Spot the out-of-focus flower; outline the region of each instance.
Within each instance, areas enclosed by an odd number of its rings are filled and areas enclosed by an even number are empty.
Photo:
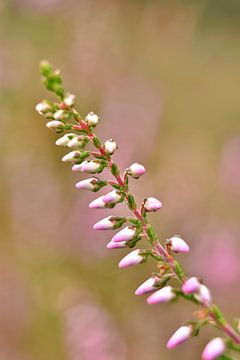
[[[157,276],[152,276],[143,283],[136,289],[135,294],[136,295],[142,295],[153,291],[156,290],[156,285],[159,281],[159,277]]]
[[[89,126],[96,126],[98,124],[99,120],[100,120],[98,114],[97,116],[94,112],[90,112],[90,114],[89,112],[85,118],[85,120]]]
[[[134,250],[124,257],[119,263],[119,267],[122,268],[123,268],[139,264],[145,261],[145,256],[141,249],[137,249],[135,250]]]
[[[192,294],[196,293],[200,290],[201,284],[197,278],[196,277],[192,277],[187,280],[186,280],[182,286],[182,291],[186,294]]]
[[[133,163],[129,168],[128,170],[127,168],[127,172],[132,176],[136,178],[137,178],[145,173],[145,169],[144,166],[138,163]]]
[[[202,354],[202,360],[214,360],[218,358],[219,356],[224,354],[226,347],[224,342],[222,338],[218,337],[216,338],[215,338],[208,343],[204,349],[203,353]]]
[[[151,197],[147,198],[144,202],[144,207],[146,210],[146,211],[150,212],[154,212],[158,210],[162,207],[162,203],[157,199],[153,197]]]
[[[171,250],[172,250],[177,253],[186,253],[190,250],[188,245],[181,237],[177,236],[174,236],[169,239],[168,239],[166,243],[170,246]]]
[[[147,299],[148,304],[152,304],[169,302],[170,301],[176,297],[176,295],[174,292],[172,287],[170,286],[166,286],[150,295]]]
[[[169,340],[167,344],[167,347],[170,349],[174,348],[179,345],[183,343],[189,338],[190,338],[192,333],[193,329],[191,325],[187,325],[189,326],[181,326],[172,336]]]

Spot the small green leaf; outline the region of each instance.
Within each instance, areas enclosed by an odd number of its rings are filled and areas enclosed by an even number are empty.
[[[114,162],[111,167],[111,171],[112,175],[116,176],[114,177],[119,176],[119,170],[116,164]]]

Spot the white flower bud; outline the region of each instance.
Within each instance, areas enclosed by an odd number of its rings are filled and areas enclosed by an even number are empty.
[[[68,146],[69,142],[75,137],[77,136],[77,135],[73,133],[70,133],[66,134],[60,138],[56,140],[55,144],[59,146]]]
[[[74,149],[72,148],[77,148],[81,147],[82,142],[77,136],[75,137],[71,140],[69,141],[68,146],[68,147]]]
[[[47,102],[43,101],[43,102],[38,103],[35,108],[38,113],[42,115],[46,114],[46,113],[51,111],[52,109],[52,108]]]
[[[145,173],[145,169],[143,165],[137,163],[133,163],[129,168],[128,170],[127,168],[127,172],[132,176],[136,178],[137,178]]]
[[[57,110],[54,114],[53,116],[55,120],[57,120],[62,121],[66,119],[67,115],[66,111],[61,109],[59,110]]]
[[[93,178],[86,179],[78,182],[77,184],[76,182],[76,188],[79,189],[83,189],[93,191],[95,189],[97,181],[98,181],[98,179],[93,177]]]
[[[166,286],[155,292],[147,298],[147,300],[148,304],[152,304],[169,302],[170,301],[176,297],[176,295],[174,292],[172,287],[170,286]]]
[[[118,190],[114,190],[110,192],[103,197],[103,202],[104,200],[105,204],[108,204],[112,203],[114,204],[121,200],[122,198],[122,197]]]
[[[172,251],[176,252],[177,253],[186,253],[190,250],[188,245],[183,239],[176,235],[171,238],[167,240],[167,244],[169,244]]]
[[[146,210],[146,211],[150,212],[154,212],[158,210],[162,207],[162,203],[157,199],[153,197],[151,197],[147,198],[144,202],[144,207]]]
[[[79,151],[73,151],[69,153],[64,156],[63,155],[62,161],[65,162],[72,162],[76,161],[80,158],[81,154]]]
[[[148,279],[137,288],[135,292],[135,295],[141,295],[146,294],[155,290],[156,290],[156,285],[159,281],[159,277],[157,276],[152,276],[152,277]]]
[[[115,234],[112,239],[113,242],[117,242],[128,241],[134,239],[137,234],[136,228],[128,226],[126,227]]]
[[[208,343],[204,349],[203,353],[202,354],[202,360],[214,360],[218,358],[220,356],[224,354],[226,347],[226,346],[223,339],[219,337],[218,337],[216,338],[215,338]]]
[[[94,173],[98,172],[101,168],[102,166],[101,162],[97,161],[96,161],[88,160],[90,161],[85,161],[80,164],[77,164],[73,165],[72,170],[74,171],[78,171],[90,173]]]
[[[95,112],[90,112],[90,114],[89,112],[85,118],[85,120],[89,126],[96,126],[98,124],[99,120],[99,116],[94,113]]]
[[[172,336],[169,340],[167,344],[167,348],[170,349],[172,349],[181,344],[191,337],[193,329],[191,325],[187,325],[189,326],[181,326]]]
[[[63,130],[64,128],[64,124],[62,122],[55,120],[51,120],[53,121],[49,121],[46,125],[49,129],[54,131],[59,132]]]
[[[107,140],[104,144],[104,149],[111,155],[116,151],[118,147],[117,148],[117,143],[112,139]]]
[[[142,250],[138,249],[135,250],[131,252],[122,259],[119,263],[119,267],[122,268],[123,268],[139,264],[143,262],[144,262],[145,258],[144,253],[143,255]]]
[[[93,226],[94,230],[110,230],[114,228],[115,223],[116,222],[112,221],[112,216],[108,216],[110,217],[107,217],[103,219],[98,222]]]
[[[67,94],[63,101],[66,106],[71,107],[74,105],[75,99],[76,98],[75,95],[68,93],[70,94]]]
[[[202,304],[207,306],[211,305],[212,301],[212,299],[210,291],[205,285],[201,284],[198,294],[195,295],[195,296]]]

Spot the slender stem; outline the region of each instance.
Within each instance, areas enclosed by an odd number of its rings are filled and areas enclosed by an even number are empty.
[[[144,234],[148,241],[153,247],[156,252],[168,263],[172,271],[176,276],[180,283],[184,283],[188,278],[184,273],[180,275],[176,268],[177,263],[170,253],[169,249],[165,249],[160,243],[154,231],[154,241],[150,238],[148,233],[149,225],[146,219],[142,214],[142,212],[137,209],[134,205],[131,210],[135,217],[141,222]],[[208,309],[208,314],[220,329],[236,343],[240,345],[240,335],[224,320],[223,324],[215,315],[210,306],[206,305],[201,306]],[[114,176],[118,184],[122,189],[126,203],[129,203],[129,198],[130,194],[126,185],[120,174],[115,174]],[[100,154],[106,159],[108,168],[111,172],[113,166],[113,162],[110,155],[106,152],[103,146],[97,142],[96,148],[98,149]],[[78,119],[81,127],[86,130],[89,137],[92,140],[96,139],[96,135],[93,133],[84,120]],[[153,230],[151,226],[152,232]]]

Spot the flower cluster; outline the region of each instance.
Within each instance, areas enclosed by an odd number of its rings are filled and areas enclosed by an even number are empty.
[[[209,324],[218,327],[224,334],[223,338],[218,337],[210,341],[202,352],[202,360],[222,359],[232,359],[228,354],[230,350],[240,351],[240,338],[239,329],[235,329],[227,323],[218,307],[213,304],[210,291],[198,277],[188,277],[174,257],[174,253],[186,254],[191,250],[186,241],[177,235],[173,235],[161,243],[148,219],[149,213],[155,212],[161,209],[163,203],[154,197],[150,197],[143,200],[141,205],[137,206],[134,198],[129,189],[129,178],[138,179],[146,172],[143,165],[136,162],[129,166],[121,175],[117,164],[112,160],[112,156],[118,149],[117,143],[113,139],[109,139],[102,143],[100,139],[95,135],[94,130],[100,120],[99,116],[93,112],[88,113],[85,117],[81,116],[75,108],[75,96],[69,93],[65,93],[59,71],[54,71],[50,64],[43,62],[41,68],[43,82],[47,88],[55,93],[58,98],[58,102],[43,101],[36,106],[36,110],[47,119],[46,126],[57,134],[62,134],[56,141],[56,145],[69,148],[70,152],[63,156],[62,161],[72,163],[72,171],[74,171],[93,175],[76,183],[76,188],[96,192],[107,186],[112,188],[89,203],[90,209],[114,208],[118,203],[125,202],[132,213],[132,216],[120,216],[110,215],[100,220],[92,227],[96,230],[117,230],[107,245],[108,249],[134,248],[138,243],[138,248],[131,251],[119,261],[119,268],[125,268],[144,263],[150,258],[156,260],[158,271],[154,273],[135,290],[137,296],[148,294],[147,303],[152,304],[166,303],[181,297],[198,305],[201,309],[193,319],[188,321],[175,332],[167,343],[169,349],[174,348],[191,337],[196,336],[204,325]],[[114,180],[100,179],[99,175],[104,169],[108,169]],[[92,143],[96,151],[86,150],[88,143]]]

